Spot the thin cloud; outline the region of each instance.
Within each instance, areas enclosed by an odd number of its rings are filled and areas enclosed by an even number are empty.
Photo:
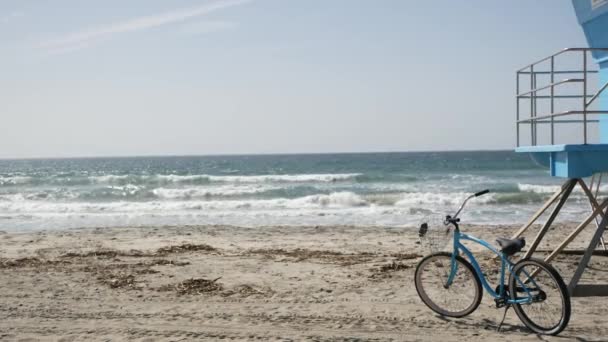
[[[144,30],[166,25],[178,23],[194,18],[206,15],[219,10],[244,4],[251,2],[253,0],[222,0],[206,4],[198,7],[167,12],[155,15],[135,18],[101,27],[71,33],[61,37],[41,43],[39,47],[50,52],[72,51],[78,49],[88,46],[93,42],[104,39],[118,34]]]
[[[205,21],[203,22],[198,22],[186,24],[181,28],[181,32],[185,34],[194,35],[210,33],[220,31],[236,29],[239,23],[227,21]]]

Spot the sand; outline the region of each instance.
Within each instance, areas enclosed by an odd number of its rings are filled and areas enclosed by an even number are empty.
[[[558,338],[540,337],[527,330],[511,310],[501,332],[495,331],[503,313],[486,293],[477,312],[463,319],[445,319],[431,312],[418,298],[413,283],[414,266],[427,251],[420,248],[415,230],[410,228],[304,227],[278,227],[246,228],[219,226],[124,228],[107,228],[25,233],[0,233],[0,340],[114,341],[119,340],[146,341],[230,340],[397,341],[471,341],[608,340],[608,298],[573,298],[573,317],[568,327]],[[594,256],[591,266],[583,279],[587,282],[608,282],[608,257]],[[515,227],[470,227],[463,230],[493,241],[494,237],[511,235]],[[567,280],[573,273],[578,255],[561,256],[554,264]],[[551,231],[548,243],[555,244],[571,225],[563,224]],[[586,232],[573,246],[580,246],[590,236]],[[492,263],[488,255],[479,254],[485,265]]]

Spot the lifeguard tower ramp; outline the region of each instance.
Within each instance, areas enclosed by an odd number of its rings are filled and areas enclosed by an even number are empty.
[[[531,64],[517,71],[516,96],[517,104],[516,115],[517,145],[516,152],[529,153],[536,162],[549,168],[551,176],[565,178],[564,184],[514,236],[519,237],[526,231],[548,210],[553,209],[530,245],[524,257],[532,256],[575,187],[579,185],[590,201],[590,213],[544,260],[550,262],[593,221],[596,229],[568,286],[571,296],[608,296],[608,285],[588,284],[578,284],[597,246],[603,242],[603,234],[608,224],[608,199],[598,200],[599,185],[603,174],[608,172],[608,0],[572,0],[575,12],[586,36],[589,47],[565,49]],[[591,177],[588,185],[585,177]]]

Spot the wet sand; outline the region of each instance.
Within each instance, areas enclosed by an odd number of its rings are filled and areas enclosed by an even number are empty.
[[[537,337],[523,326],[513,311],[509,312],[501,333],[495,330],[504,310],[497,310],[493,300],[486,293],[479,310],[464,319],[447,319],[435,315],[418,298],[413,282],[415,265],[427,251],[420,247],[415,229],[408,228],[312,227],[281,227],[247,228],[219,226],[89,229],[27,233],[0,233],[0,340],[106,341],[111,340],[154,341],[222,340],[407,341],[471,341],[606,340],[608,335],[608,298],[573,298],[573,315],[569,326],[558,338]],[[582,281],[588,283],[608,282],[608,256],[595,256]],[[517,227],[462,227],[465,231],[492,241],[498,236],[509,237]],[[554,264],[567,282],[573,273],[580,255],[562,255]],[[573,225],[561,224],[551,231],[544,249],[562,239]],[[589,239],[591,228],[575,241],[573,247],[580,247]],[[479,254],[483,265],[490,266],[493,262],[488,254]],[[535,232],[534,228],[526,235],[530,242]]]

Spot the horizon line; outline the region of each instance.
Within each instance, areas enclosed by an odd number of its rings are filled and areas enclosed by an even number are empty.
[[[514,149],[469,149],[447,150],[423,150],[395,151],[386,150],[382,151],[339,152],[341,151],[325,152],[271,152],[249,153],[239,153],[195,154],[153,154],[131,155],[110,155],[88,156],[66,156],[62,157],[58,156],[50,157],[0,157],[0,161],[16,161],[39,160],[55,160],[78,159],[117,159],[140,158],[160,158],[183,157],[228,157],[251,156],[285,156],[308,155],[342,155],[365,154],[386,154],[409,153],[447,153],[470,152],[506,152],[510,151],[514,152]]]

